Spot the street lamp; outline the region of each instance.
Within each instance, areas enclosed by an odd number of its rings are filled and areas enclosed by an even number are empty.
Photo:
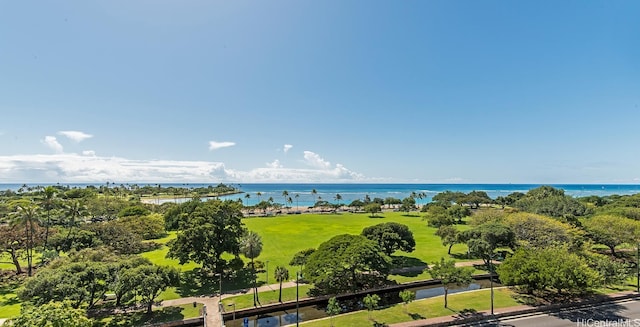
[[[296,326],[299,326],[299,289],[298,284],[299,286],[299,280],[301,276],[301,274],[300,272],[296,272]]]
[[[490,278],[491,298],[491,316],[495,315],[494,314],[494,297],[493,278],[493,267],[492,260],[493,254],[492,252],[489,256],[489,268]]]
[[[219,302],[222,303],[222,273],[217,273],[213,276],[219,277]]]
[[[636,264],[637,268],[637,292],[640,293],[640,243],[638,243],[637,252],[637,260]]]
[[[234,303],[228,304],[228,306],[232,306],[233,308],[233,320],[237,319],[236,318],[235,314],[236,310],[236,306],[235,301]]]

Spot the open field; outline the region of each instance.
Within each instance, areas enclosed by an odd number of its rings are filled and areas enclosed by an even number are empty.
[[[447,248],[442,245],[439,237],[434,235],[436,228],[427,227],[426,223],[416,212],[409,216],[399,212],[387,212],[380,214],[375,218],[370,218],[368,214],[362,213],[316,214],[286,215],[273,217],[251,218],[242,219],[248,229],[257,233],[262,237],[263,245],[263,252],[256,260],[262,261],[269,274],[268,279],[269,283],[275,282],[273,274],[276,266],[285,266],[293,276],[299,268],[287,265],[296,252],[309,248],[316,248],[323,242],[336,235],[345,234],[359,234],[365,227],[391,221],[407,225],[413,231],[416,242],[416,250],[411,253],[397,252],[395,257],[404,256],[405,266],[411,266],[422,265],[436,261],[443,257],[448,257]],[[164,246],[159,249],[143,253],[142,256],[148,258],[155,264],[175,266],[185,272],[197,267],[193,262],[180,266],[177,261],[165,257],[168,251],[168,247]],[[403,282],[429,278],[427,273],[418,274],[411,273],[402,275],[392,275],[391,279]],[[455,245],[452,249],[452,256],[464,261],[467,249],[465,245]],[[168,236],[154,241],[160,243],[165,244],[176,236],[176,232],[170,232]],[[259,284],[267,284],[267,276],[265,272],[257,274]],[[468,229],[468,225],[456,225],[461,230]],[[244,288],[248,285],[238,285],[239,288]],[[230,288],[223,286],[226,291]]]
[[[403,304],[394,305],[390,307],[372,311],[370,317],[381,325],[390,324],[413,320],[453,315],[466,311],[473,310],[478,311],[490,309],[490,290],[486,289],[454,294],[448,296],[449,308],[444,308],[444,300],[443,296],[414,301],[408,304],[405,311]],[[346,314],[335,316],[333,321],[335,326],[350,326],[354,327],[363,326],[373,326],[373,321],[369,320],[368,311],[364,310]],[[495,308],[500,308],[521,305],[513,297],[513,292],[507,288],[495,289],[494,304]],[[331,327],[330,318],[301,323],[301,325],[312,327]]]

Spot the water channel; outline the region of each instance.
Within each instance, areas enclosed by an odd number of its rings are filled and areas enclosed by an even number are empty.
[[[296,311],[294,307],[293,309],[281,311],[275,311],[268,314],[264,314],[250,317],[225,320],[224,326],[229,327],[277,327],[296,323]],[[320,305],[310,305],[299,308],[299,312],[300,322],[305,321],[318,319],[327,317],[325,310],[325,304]],[[433,286],[424,286],[407,289],[416,293],[416,300],[440,296],[444,294],[444,287],[435,285]],[[491,287],[489,280],[477,280],[465,288],[450,289],[449,294]],[[386,293],[379,293],[381,300],[379,304],[381,307],[402,302],[398,295],[397,291]],[[343,307],[343,313],[364,309],[360,301],[361,299],[354,300],[340,301]],[[494,287],[503,286],[494,282]]]

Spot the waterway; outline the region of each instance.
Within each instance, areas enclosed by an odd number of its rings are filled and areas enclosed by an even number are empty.
[[[289,310],[277,311],[265,314],[226,320],[225,327],[277,327],[296,323],[296,309],[294,308]],[[326,303],[319,305],[312,305],[301,307],[298,309],[300,322],[324,318],[329,316],[325,313]],[[416,300],[440,296],[444,294],[444,287],[436,285],[434,286],[424,286],[407,289],[416,293]],[[490,280],[477,280],[467,287],[463,288],[450,289],[448,294],[453,294],[461,292],[481,289],[490,287]],[[381,299],[379,306],[383,307],[400,303],[402,302],[398,295],[397,291],[381,294]],[[355,300],[348,300],[340,302],[343,308],[343,313],[345,313],[364,309],[359,298]],[[494,282],[494,287],[503,286]]]

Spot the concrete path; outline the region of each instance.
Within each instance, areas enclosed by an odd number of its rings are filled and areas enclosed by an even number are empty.
[[[222,326],[219,308],[220,296],[195,296],[193,297],[188,297],[170,300],[164,300],[158,307],[162,307],[189,304],[195,302],[204,304],[206,307],[206,321],[207,327],[218,327]],[[252,293],[252,288],[244,289],[225,292],[222,296],[223,300],[225,298]],[[258,292],[261,292],[279,289],[279,283],[258,287]],[[288,288],[295,287],[296,285],[295,281],[289,281],[282,284],[282,288]]]

